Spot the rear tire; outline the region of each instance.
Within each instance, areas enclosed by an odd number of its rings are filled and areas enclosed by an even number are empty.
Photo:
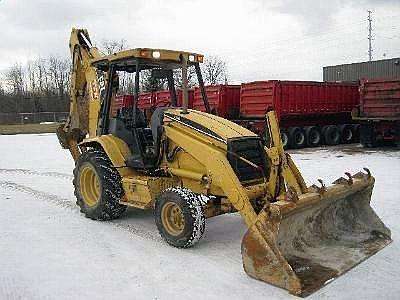
[[[360,142],[360,124],[353,124],[352,127],[353,127],[354,137],[354,142]]]
[[[340,143],[341,137],[339,128],[335,125],[327,125],[323,130],[325,143],[328,145],[337,145]]]
[[[305,133],[303,129],[299,127],[290,127],[288,131],[289,143],[290,147],[296,149],[303,148],[306,144],[306,138]]]
[[[76,204],[80,207],[81,211],[87,217],[96,220],[111,220],[120,217],[127,207],[118,203],[123,195],[123,190],[121,182],[121,178],[118,172],[114,167],[106,154],[103,150],[91,149],[81,154],[76,163],[73,182],[75,195],[77,199]]]
[[[341,141],[343,144],[347,144],[351,143],[355,140],[354,129],[352,125],[350,124],[342,124],[344,125],[340,125],[339,127],[341,134]]]
[[[310,127],[305,127],[305,132],[307,145],[311,147],[316,147],[320,145],[321,144],[322,136],[320,131],[318,127],[314,126],[308,126]]]
[[[205,230],[205,217],[202,204],[198,196],[190,190],[177,187],[167,189],[159,195],[156,201],[154,215],[155,213],[155,222],[162,238],[169,244],[178,248],[187,248],[191,247],[201,239]]]
[[[376,136],[375,135],[373,126],[367,125],[361,125],[360,128],[360,142],[363,147],[368,148],[372,148],[377,146]]]

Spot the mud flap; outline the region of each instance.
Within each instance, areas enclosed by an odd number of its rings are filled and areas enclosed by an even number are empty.
[[[256,222],[249,229],[242,240],[242,255],[244,268],[247,274],[255,278],[272,284],[288,290],[293,294],[304,297],[314,292],[383,248],[392,241],[390,231],[379,218],[370,206],[371,195],[374,183],[374,178],[368,174],[359,173],[348,178],[338,178],[331,187],[324,188],[311,187],[309,192],[301,195],[293,201],[279,201],[266,206],[259,214]]]

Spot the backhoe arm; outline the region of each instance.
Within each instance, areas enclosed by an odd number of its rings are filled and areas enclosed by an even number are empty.
[[[70,44],[69,43],[72,61],[70,96],[70,109],[69,116],[66,123],[59,127],[57,131],[57,135],[63,148],[69,149],[75,161],[80,153],[79,149],[77,145],[88,133],[90,138],[96,135],[96,131],[100,106],[100,97],[101,89],[97,74],[97,70],[91,65],[91,60],[100,57],[98,49],[92,46],[87,30],[74,28],[71,33]]]

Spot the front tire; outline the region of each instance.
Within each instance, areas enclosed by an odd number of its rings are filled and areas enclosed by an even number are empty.
[[[106,154],[103,150],[91,149],[79,155],[74,171],[74,178],[73,182],[75,190],[74,192],[77,199],[77,204],[86,217],[96,220],[110,220],[118,218],[126,210],[126,206],[119,203],[123,195],[123,190],[121,182],[121,178],[118,172],[114,167]]]
[[[178,188],[169,188],[160,194],[156,201],[155,210],[155,222],[161,236],[165,239],[168,244],[178,248],[187,248],[191,247],[201,239],[205,230],[205,217],[201,201],[198,196],[188,189]]]

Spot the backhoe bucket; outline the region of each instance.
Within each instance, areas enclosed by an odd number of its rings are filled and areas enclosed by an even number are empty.
[[[370,206],[371,195],[375,179],[369,174],[359,173],[353,176],[348,175],[348,179],[340,178],[330,187],[310,187],[308,192],[299,196],[288,197],[287,201],[279,201],[265,206],[258,216],[257,220],[246,233],[242,242],[242,255],[244,268],[247,274],[255,278],[286,289],[291,293],[303,297],[307,296],[377,252],[391,242],[390,231],[379,218]]]

